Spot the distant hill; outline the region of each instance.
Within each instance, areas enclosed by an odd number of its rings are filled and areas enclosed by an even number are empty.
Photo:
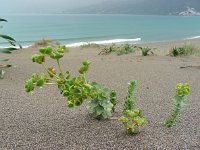
[[[197,11],[198,12],[200,12],[200,0],[107,0],[107,1],[97,4],[72,10],[70,11],[64,11],[64,13],[71,13],[98,14],[126,14],[145,15],[177,15],[187,10],[187,8],[191,8]]]

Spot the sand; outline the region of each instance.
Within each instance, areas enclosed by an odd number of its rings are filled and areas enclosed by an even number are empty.
[[[32,63],[30,58],[32,54],[37,52],[37,48],[29,48],[14,52],[11,57],[10,62],[14,67],[8,68],[4,79],[0,81],[0,150],[25,150],[29,149],[34,150],[123,150],[172,150],[182,150],[186,149],[193,150],[200,150],[200,69],[196,68],[190,68],[180,69],[181,66],[196,65],[200,65],[200,58],[192,56],[174,58],[166,55],[170,47],[188,42],[194,43],[200,46],[200,39],[190,41],[175,41],[152,43],[142,44],[158,48],[156,52],[156,56],[147,56],[149,57],[136,56],[132,54],[119,56],[113,54],[106,56],[98,56],[99,50],[94,48],[86,50],[81,50],[78,48],[72,48],[65,56],[62,60],[62,67],[72,72],[72,74],[77,74],[77,70],[83,60],[89,59],[93,63],[86,77],[91,81],[96,81],[108,87],[116,89],[118,93],[118,103],[113,117],[118,117],[122,114],[123,100],[126,94],[127,84],[131,79],[137,80],[136,105],[143,109],[143,115],[148,119],[148,124],[140,129],[141,133],[135,136],[125,135],[121,122],[114,120],[99,121],[94,119],[87,115],[85,108],[87,101],[81,107],[77,107],[73,109],[67,109],[65,100],[58,92],[57,87],[52,86],[37,89],[32,93],[26,93],[23,88],[23,84],[24,80],[30,77],[33,71],[38,73],[43,70],[40,65]],[[180,82],[188,82],[191,86],[191,94],[189,95],[186,107],[184,111],[173,128],[164,127],[161,123],[169,116],[169,113],[172,109],[172,99],[175,93],[175,85]],[[55,64],[51,61],[46,64]]]

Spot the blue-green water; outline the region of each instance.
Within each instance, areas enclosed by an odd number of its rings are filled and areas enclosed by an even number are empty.
[[[200,17],[172,16],[145,16],[123,15],[11,15],[4,15],[0,17],[8,20],[8,23],[0,23],[4,27],[0,29],[0,33],[5,34],[12,35],[16,39],[23,45],[29,45],[38,40],[44,37],[48,37],[64,44],[68,44],[82,42],[101,41],[105,42],[105,41],[109,40],[109,42],[115,41],[115,39],[124,39],[121,41],[128,39],[132,39],[141,38],[141,42],[172,40],[180,39],[189,38],[195,37],[200,35]],[[2,39],[0,42],[2,43]]]

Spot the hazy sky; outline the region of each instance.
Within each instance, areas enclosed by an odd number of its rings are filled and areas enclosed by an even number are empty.
[[[103,1],[106,1],[104,0],[0,0],[0,14],[11,13],[48,13],[61,12],[65,10],[76,8],[80,7],[85,6]]]

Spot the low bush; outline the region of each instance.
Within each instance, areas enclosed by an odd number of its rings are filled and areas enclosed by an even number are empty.
[[[127,43],[123,45],[119,47],[120,48],[116,51],[117,55],[122,55],[126,54],[133,53],[137,50],[137,46],[131,45]]]
[[[31,78],[25,81],[24,85],[26,92],[32,92],[36,86],[41,87],[45,85],[54,85],[58,86],[59,92],[66,98],[68,108],[72,108],[76,106],[80,106],[86,99],[91,99],[87,108],[90,115],[96,118],[101,119],[106,119],[111,116],[113,111],[116,104],[116,93],[113,94],[113,91],[103,88],[100,84],[96,83],[91,83],[86,80],[86,73],[88,70],[91,63],[90,61],[83,61],[81,66],[78,71],[79,75],[71,77],[70,73],[69,71],[63,72],[60,65],[60,60],[64,55],[65,50],[66,50],[65,46],[59,46],[56,50],[51,47],[41,48],[39,50],[40,54],[34,54],[32,57],[32,61],[41,65],[48,74],[41,73],[40,75],[33,73]],[[55,60],[58,66],[58,71],[53,67],[47,67],[45,64],[46,57],[49,57],[54,60]]]
[[[171,52],[169,52],[171,56],[177,57],[178,56],[182,56],[191,55],[195,53],[195,49],[196,49],[195,45],[191,44],[185,44],[184,46],[180,47],[174,47],[169,51]]]
[[[115,52],[119,49],[118,48],[116,44],[113,44],[109,46],[104,46],[98,55],[107,55],[111,53]]]
[[[113,101],[112,102],[111,101],[110,97],[109,97],[111,93],[110,89],[105,88],[99,84],[95,82],[94,82],[90,85],[92,85],[91,93],[95,93],[95,94],[94,98],[90,101],[87,107],[87,110],[89,114],[95,118],[100,119],[106,119],[111,117],[114,109],[114,105],[112,104],[115,104],[115,100]],[[111,98],[113,98],[112,96]]]
[[[142,55],[143,56],[147,56],[153,54],[154,54],[153,49],[152,49],[148,47],[139,47],[137,48],[141,51]]]

